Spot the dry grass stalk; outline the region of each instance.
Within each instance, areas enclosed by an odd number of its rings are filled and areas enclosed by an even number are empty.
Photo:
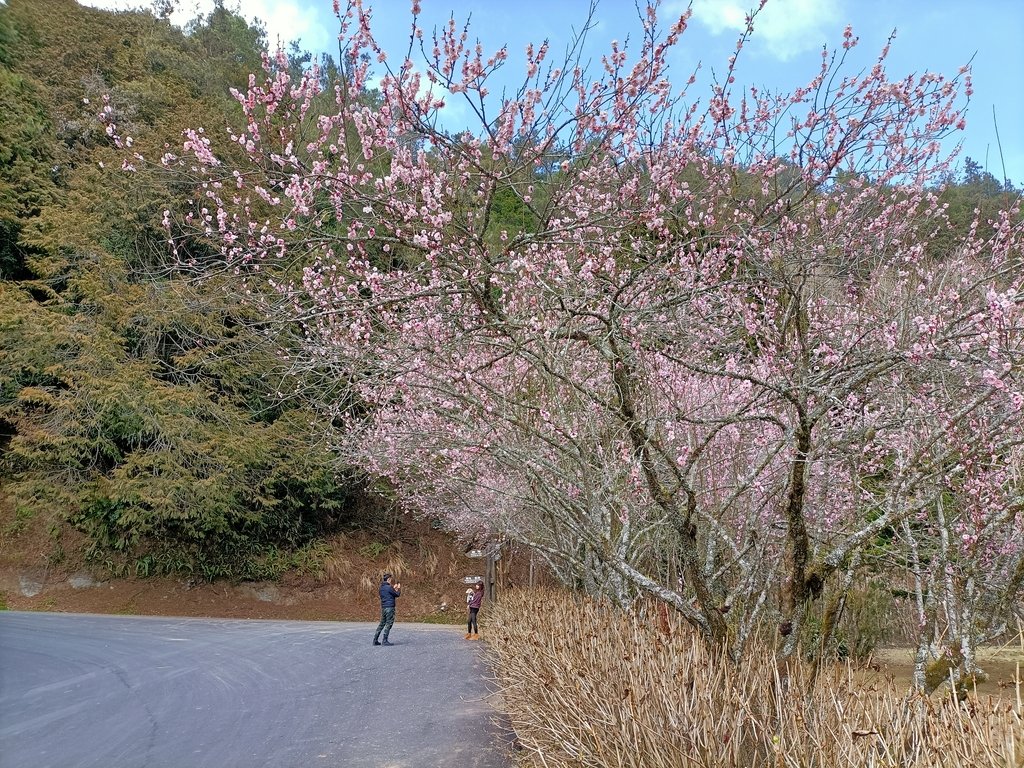
[[[404,556],[400,544],[395,544],[390,548],[387,559],[385,561],[383,567],[384,572],[392,574],[396,581],[400,581],[410,570],[408,562]]]
[[[348,557],[340,553],[334,553],[324,559],[323,570],[326,580],[342,583],[345,582],[346,577],[353,567],[353,561]]]
[[[439,557],[435,552],[427,550],[423,558],[423,566],[425,573],[432,576],[437,573],[439,562]]]
[[[821,671],[813,688],[802,664],[779,667],[772,649],[760,643],[739,666],[724,660],[673,619],[669,635],[611,608],[557,592],[508,592],[492,610],[494,628],[488,635],[507,709],[522,744],[538,766],[758,768],[847,768],[987,766],[1013,768],[1024,766],[1024,720],[1021,708],[1005,701],[963,705],[911,696],[885,680],[867,683],[846,665]]]

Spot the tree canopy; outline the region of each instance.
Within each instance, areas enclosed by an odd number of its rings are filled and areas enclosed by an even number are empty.
[[[962,74],[889,78],[885,50],[868,73],[845,72],[853,31],[794,94],[737,93],[728,76],[701,97],[671,85],[667,54],[685,33],[688,16],[661,30],[656,9],[648,7],[633,51],[615,45],[593,73],[549,58],[547,45],[528,49],[522,87],[506,92],[495,117],[456,137],[439,130],[435,112],[451,97],[479,104],[507,54],[472,48],[453,21],[421,62],[391,61],[374,40],[369,16],[358,1],[337,10],[349,59],[325,101],[319,74],[290,72],[284,53],[264,64],[265,77],[237,95],[246,122],[223,139],[197,125],[160,163],[171,174],[198,175],[193,202],[166,225],[183,261],[198,239],[220,253],[195,267],[212,281],[235,278],[265,315],[303,324],[303,343],[292,352],[298,367],[330,366],[349,386],[315,392],[321,412],[341,425],[335,448],[392,485],[411,509],[442,516],[456,529],[518,540],[545,554],[568,583],[628,606],[644,593],[672,605],[709,640],[740,654],[753,628],[767,618],[777,626],[781,654],[795,654],[811,611],[819,611],[824,646],[853,580],[884,572],[891,588],[911,592],[924,647],[945,635],[961,645],[970,672],[972,647],[999,628],[1024,581],[1020,474],[1023,420],[1021,218],[1015,191],[989,185],[969,163],[962,184],[941,185],[953,168],[939,153],[939,139],[963,128]],[[372,66],[382,66],[377,103],[365,99]],[[129,133],[110,118],[109,127],[121,142]],[[225,148],[244,148],[241,163]]]

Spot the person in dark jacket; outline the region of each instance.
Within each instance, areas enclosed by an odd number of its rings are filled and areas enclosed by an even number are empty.
[[[389,634],[395,619],[396,599],[401,595],[401,583],[394,583],[392,574],[385,573],[379,589],[381,604],[381,618],[373,640],[375,646],[381,645],[388,646],[392,645],[389,641]],[[383,631],[383,640],[380,639]]]
[[[479,632],[477,620],[478,614],[481,607],[484,595],[484,584],[481,580],[474,585],[472,594],[469,596],[468,607],[467,633],[464,639],[471,640],[479,640]]]

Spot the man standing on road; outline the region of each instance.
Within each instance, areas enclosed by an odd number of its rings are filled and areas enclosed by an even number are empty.
[[[373,646],[381,645],[388,646],[392,645],[388,638],[395,619],[396,598],[400,596],[402,584],[393,582],[393,574],[385,573],[379,591],[381,603],[381,618],[374,637]],[[383,631],[383,641],[379,640]]]

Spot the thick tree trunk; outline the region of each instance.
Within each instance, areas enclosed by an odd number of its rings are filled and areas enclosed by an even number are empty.
[[[701,556],[698,548],[697,529],[694,523],[696,500],[691,490],[683,488],[686,504],[685,510],[680,507],[678,495],[669,492],[659,478],[651,450],[650,437],[638,417],[636,400],[632,385],[631,368],[613,344],[611,351],[611,370],[616,392],[619,412],[637,456],[649,490],[654,500],[664,512],[679,535],[679,554],[685,580],[693,590],[707,626],[702,628],[712,645],[724,645],[728,639],[728,628],[707,578],[701,566]]]
[[[809,537],[804,512],[806,489],[807,462],[811,446],[811,429],[801,409],[800,418],[795,436],[796,444],[791,466],[785,513],[787,536],[787,549],[788,573],[782,596],[782,620],[780,624],[780,634],[783,638],[782,657],[788,657],[795,653],[808,602],[819,597],[823,585],[822,576],[809,567],[810,555]]]

